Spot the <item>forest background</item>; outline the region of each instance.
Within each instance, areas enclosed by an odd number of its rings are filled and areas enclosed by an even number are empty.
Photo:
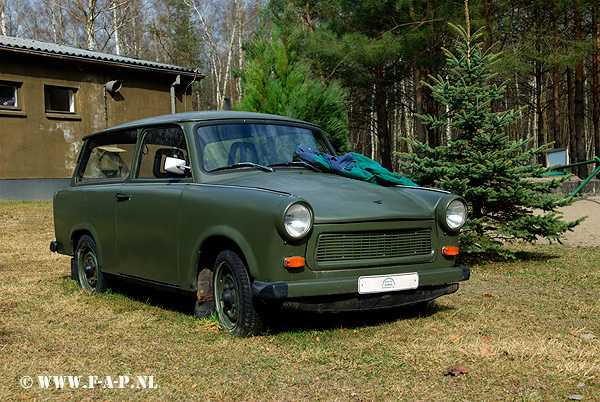
[[[445,112],[433,98],[427,86],[432,77],[444,73],[445,58],[442,49],[451,48],[456,35],[448,23],[461,24],[465,22],[464,2],[440,0],[398,0],[392,1],[352,0],[0,0],[0,34],[40,40],[182,66],[199,68],[207,77],[193,89],[194,110],[224,109],[229,101],[235,108],[243,93],[248,44],[269,40],[273,26],[278,25],[288,32],[277,40],[293,39],[294,44],[286,44],[290,57],[308,64],[311,70],[307,80],[317,80],[325,86],[342,84],[348,116],[350,149],[376,160],[389,169],[398,171],[398,152],[411,152],[404,137],[428,143],[432,147],[445,144],[453,135],[450,129],[431,129],[424,125],[418,115],[441,115]],[[471,23],[474,28],[484,27],[484,48],[503,53],[495,66],[498,82],[508,81],[505,96],[493,104],[495,110],[520,109],[521,118],[507,130],[510,140],[529,139],[532,148],[554,141],[554,148],[568,148],[572,163],[600,157],[600,1],[593,0],[469,0]],[[590,167],[581,166],[574,173],[586,178]]]

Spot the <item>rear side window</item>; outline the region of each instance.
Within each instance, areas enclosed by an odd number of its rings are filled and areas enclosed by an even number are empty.
[[[137,138],[137,134],[134,130],[129,132],[117,133],[89,140],[83,152],[77,179],[78,182],[83,182],[97,180],[121,180],[127,177],[131,169]]]

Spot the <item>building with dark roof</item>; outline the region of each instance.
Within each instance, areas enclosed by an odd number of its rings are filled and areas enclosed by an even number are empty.
[[[68,185],[78,154],[84,136],[99,130],[136,119],[192,110],[191,84],[205,77],[198,70],[27,39],[0,36],[0,200],[49,200],[57,189]]]

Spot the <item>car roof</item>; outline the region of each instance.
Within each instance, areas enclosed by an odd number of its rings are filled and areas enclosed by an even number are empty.
[[[132,128],[137,128],[147,126],[153,126],[171,123],[198,122],[216,120],[239,120],[268,121],[275,121],[292,123],[312,126],[318,129],[317,125],[303,121],[283,116],[260,113],[232,111],[198,111],[194,112],[187,112],[170,114],[141,119],[129,122],[108,128],[86,136],[82,140],[105,133]]]

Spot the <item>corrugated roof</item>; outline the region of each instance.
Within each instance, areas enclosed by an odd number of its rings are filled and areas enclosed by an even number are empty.
[[[205,77],[199,71],[189,68],[127,57],[106,53],[77,48],[69,46],[29,39],[5,36],[0,35],[0,49],[7,49],[17,51],[22,51],[69,58],[86,60],[118,65],[126,67],[136,67],[167,72],[175,72],[187,75],[198,75],[198,77]]]

